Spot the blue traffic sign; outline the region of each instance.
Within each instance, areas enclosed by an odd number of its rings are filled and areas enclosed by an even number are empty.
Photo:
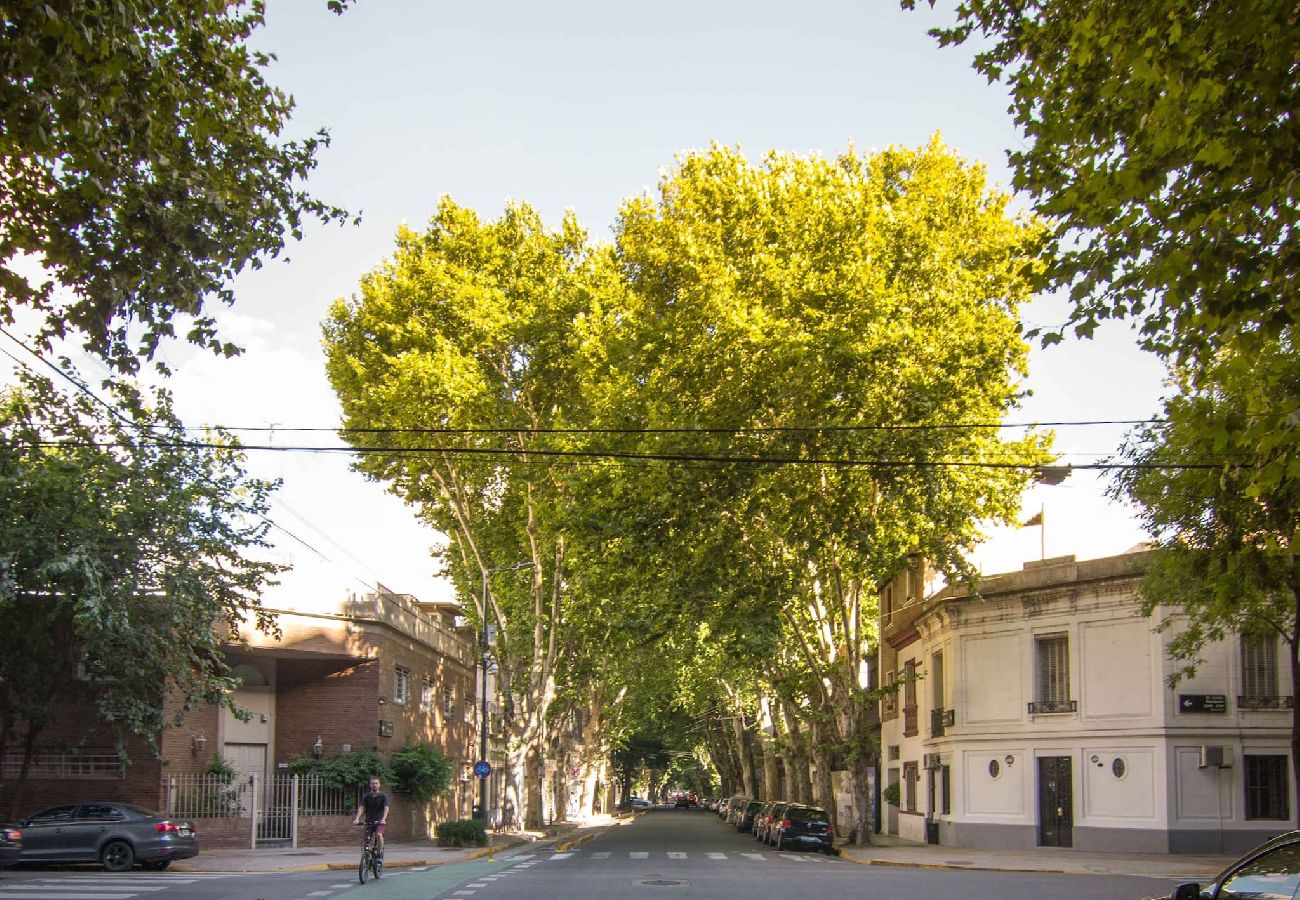
[[[487,778],[491,774],[492,768],[491,764],[481,759],[474,764],[473,769],[475,776],[481,779]]]

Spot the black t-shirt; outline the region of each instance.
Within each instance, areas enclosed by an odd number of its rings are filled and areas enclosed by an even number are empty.
[[[381,792],[368,792],[364,794],[362,800],[364,808],[364,818],[366,822],[378,822],[384,817],[384,813],[389,804],[389,800],[386,794]]]

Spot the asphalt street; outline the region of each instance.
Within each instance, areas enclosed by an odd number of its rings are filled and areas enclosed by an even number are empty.
[[[616,900],[623,897],[681,900],[688,898],[802,900],[825,897],[836,898],[958,897],[965,900],[1035,899],[1121,900],[1167,895],[1174,883],[1167,878],[1047,873],[945,870],[862,865],[813,852],[774,851],[704,811],[658,809],[626,827],[613,829],[582,845],[560,853],[551,847],[521,849],[492,858],[434,867],[392,868],[380,881],[359,885],[354,871],[276,873],[162,872],[107,873],[88,868],[22,869],[0,873],[0,900],[325,900],[345,897],[349,900]]]

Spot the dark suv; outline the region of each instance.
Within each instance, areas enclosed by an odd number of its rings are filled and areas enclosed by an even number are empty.
[[[769,842],[779,850],[804,847],[820,850],[828,854],[833,854],[834,832],[825,811],[815,807],[792,804],[784,812],[781,819],[772,823]]]
[[[741,832],[752,832],[754,827],[755,820],[755,816],[758,812],[766,803],[760,800],[750,800],[737,814],[734,820],[735,828]]]

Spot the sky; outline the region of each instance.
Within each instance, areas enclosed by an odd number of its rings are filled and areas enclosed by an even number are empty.
[[[343,17],[328,13],[324,0],[269,0],[267,24],[254,43],[278,56],[267,77],[297,101],[290,137],[328,127],[332,142],[307,186],[316,197],[362,215],[359,226],[315,226],[280,259],[237,279],[235,307],[218,313],[222,337],[245,347],[244,356],[227,361],[174,344],[161,354],[176,372],[169,382],[186,422],[274,430],[241,432],[244,442],[282,446],[338,444],[329,434],[288,431],[338,426],[340,411],[324,373],[320,324],[333,300],[353,296],[361,277],[386,258],[399,223],[422,227],[443,194],[494,219],[510,199],[530,203],[553,225],[570,208],[595,239],[607,240],[618,205],[628,196],[650,192],[677,154],[717,143],[740,147],[752,161],[771,149],[833,156],[852,146],[861,151],[926,143],[936,132],[959,154],[987,165],[991,181],[1008,187],[1007,150],[1021,145],[1004,90],[971,70],[969,48],[941,49],[925,31],[943,21],[943,11],[902,12],[890,0],[805,0],[801,4],[731,0],[570,2],[358,0]],[[296,567],[267,597],[268,606],[291,593],[296,606],[315,596],[327,605],[342,592],[371,590],[377,584],[430,601],[453,599],[429,552],[440,540],[402,502],[350,470],[344,454],[250,451],[251,470],[284,481],[272,508],[277,557]],[[1025,406],[1009,418],[1020,423],[1142,419],[1157,413],[1164,367],[1136,349],[1127,325],[1110,324],[1094,339],[1032,350]],[[1104,496],[1105,477],[1077,471],[1061,486],[1036,486],[1025,495],[1024,518],[1045,509],[1046,528],[995,529],[973,558],[986,574],[1013,570],[1043,554],[1092,558],[1123,552],[1145,538],[1129,509]],[[1089,463],[1115,451],[1126,428],[1120,426],[1065,426],[1056,428],[1061,462]],[[1056,298],[1042,298],[1022,310],[1027,324],[1060,324],[1067,308]],[[80,358],[82,370],[96,376],[93,362]]]

